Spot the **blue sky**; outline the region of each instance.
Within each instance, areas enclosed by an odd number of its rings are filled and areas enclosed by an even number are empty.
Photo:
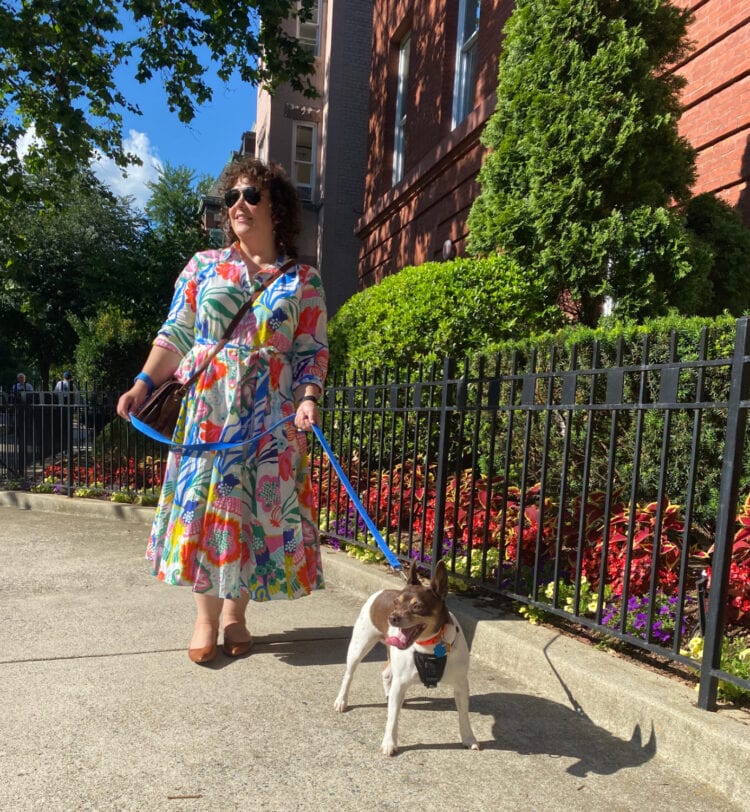
[[[144,163],[142,167],[132,167],[125,179],[111,161],[103,161],[95,166],[96,175],[120,195],[130,195],[141,209],[150,196],[145,183],[156,179],[158,168],[168,162],[174,166],[186,166],[195,172],[196,179],[205,174],[217,177],[233,151],[240,147],[242,133],[252,128],[255,122],[257,89],[236,80],[227,85],[214,77],[208,77],[214,92],[213,100],[199,109],[190,126],[180,122],[176,113],[169,112],[161,84],[156,79],[142,86],[123,70],[118,86],[129,100],[141,108],[142,116],[124,115],[124,132],[126,148],[140,156]]]

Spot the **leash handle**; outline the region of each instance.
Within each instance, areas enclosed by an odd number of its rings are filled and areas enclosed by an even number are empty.
[[[257,436],[249,439],[235,442],[216,442],[189,444],[176,443],[153,429],[134,415],[130,414],[130,421],[137,430],[155,441],[168,445],[172,450],[186,452],[196,451],[200,452],[211,451],[218,451],[241,447],[246,445],[251,446],[256,444],[265,436],[269,434],[282,425],[295,418],[295,413],[292,414],[275,423]]]
[[[328,457],[331,464],[364,522],[391,566],[395,570],[401,570],[402,566],[400,561],[387,545],[380,532],[366,511],[354,488],[336,459],[322,431],[316,424],[312,424],[312,429],[318,441]]]

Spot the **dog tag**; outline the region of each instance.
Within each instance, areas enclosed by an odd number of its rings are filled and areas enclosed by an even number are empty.
[[[445,657],[447,653],[446,646],[441,642],[435,646],[434,651],[434,657]]]

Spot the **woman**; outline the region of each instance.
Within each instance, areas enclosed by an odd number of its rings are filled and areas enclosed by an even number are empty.
[[[257,437],[285,417],[295,415],[255,444],[218,452],[170,452],[147,553],[157,578],[173,585],[191,585],[198,610],[188,653],[193,662],[208,663],[216,656],[220,624],[223,634],[223,650],[230,656],[246,655],[253,642],[244,617],[249,600],[302,597],[323,585],[318,529],[315,520],[305,435],[319,419],[317,402],[322,392],[328,361],[325,302],[320,277],[315,267],[297,263],[262,291],[224,348],[216,355],[184,401],[173,440],[186,444],[217,441],[235,441]],[[294,258],[301,215],[296,191],[280,167],[243,156],[231,164],[224,177],[230,246],[195,254],[178,279],[170,311],[134,384],[118,401],[118,414],[125,418],[140,406],[152,390],[175,374],[184,382],[200,364],[240,307],[288,258]]]

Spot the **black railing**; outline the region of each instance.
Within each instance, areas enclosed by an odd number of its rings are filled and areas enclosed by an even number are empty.
[[[750,350],[747,319],[738,320],[733,349],[705,331],[693,344],[674,334],[666,347],[645,337],[638,346],[598,344],[516,353],[509,357],[329,377],[323,408],[323,432],[387,543],[403,562],[415,558],[427,572],[443,557],[456,583],[510,598],[533,613],[546,613],[679,663],[700,675],[699,706],[715,709],[719,678],[749,691],[750,682],[722,669],[722,649],[728,633],[746,636],[750,625],[750,545],[734,544],[742,504],[750,540],[750,456],[746,451],[746,418],[750,394]],[[64,494],[158,494],[166,453],[115,416],[116,394],[83,390],[69,395],[32,391],[19,400],[0,392],[0,480],[13,487],[32,487]],[[319,447],[312,454],[321,526],[329,540],[378,551]],[[702,663],[685,653],[688,640],[699,632],[705,641]]]
[[[158,493],[166,454],[163,447],[145,438],[116,416],[117,393],[99,392],[82,389],[69,394],[45,391],[29,391],[16,396],[8,392],[0,392],[0,480],[14,487],[31,487],[72,496],[83,489],[92,495],[116,493],[133,496]]]

